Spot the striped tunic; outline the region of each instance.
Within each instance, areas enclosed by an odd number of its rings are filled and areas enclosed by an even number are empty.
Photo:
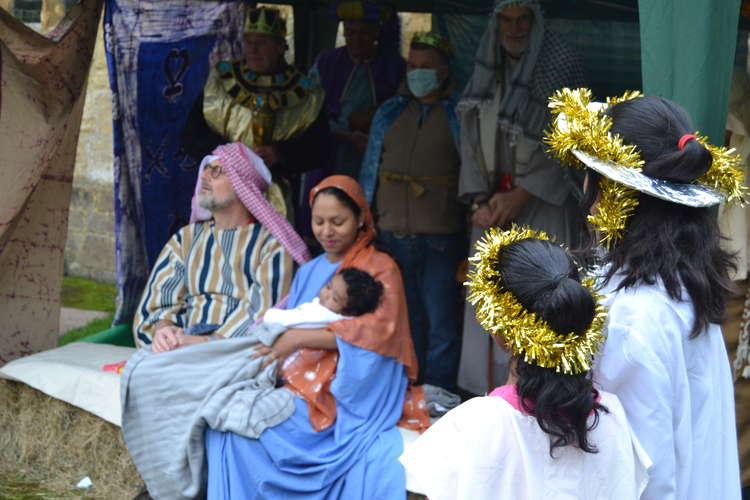
[[[179,230],[167,243],[157,259],[134,319],[134,334],[137,345],[143,346],[151,344],[154,324],[160,320],[168,320],[183,328],[198,323],[222,324],[215,333],[227,337],[236,336],[246,322],[253,321],[288,293],[293,271],[293,260],[273,235],[257,222],[231,229],[219,230],[212,220],[188,225]]]

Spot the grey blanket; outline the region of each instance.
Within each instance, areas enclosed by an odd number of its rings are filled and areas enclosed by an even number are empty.
[[[291,416],[294,411],[293,394],[286,389],[276,387],[277,361],[261,370],[262,358],[251,360],[252,347],[259,342],[270,346],[285,327],[263,323],[249,330],[247,336],[209,342],[154,355],[149,349],[140,349],[126,364],[121,381],[122,429],[125,442],[136,466],[153,498],[175,500],[198,498],[204,495],[207,474],[204,445],[204,432],[207,425],[219,431],[230,431],[249,438],[257,438],[265,428],[276,426]]]

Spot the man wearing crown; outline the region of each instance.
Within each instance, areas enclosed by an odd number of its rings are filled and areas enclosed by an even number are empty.
[[[345,46],[322,52],[317,58],[309,74],[311,79],[320,83],[326,93],[325,108],[334,141],[333,173],[358,177],[372,119],[377,107],[395,94],[404,76],[405,62],[400,53],[399,32],[400,28],[398,18],[392,9],[378,1],[343,0],[337,4],[335,12],[336,18],[343,23]]]
[[[460,160],[458,146],[458,124],[449,70],[450,42],[435,32],[417,32],[412,39],[407,65],[406,83],[399,89],[398,94],[381,105],[375,115],[360,177],[360,181],[370,202],[374,204],[381,236],[392,251],[402,270],[407,300],[412,335],[420,366],[420,379],[426,383],[450,391],[454,390],[460,350],[459,323],[459,286],[455,279],[456,266],[465,257],[464,214],[456,193]]]
[[[325,166],[328,160],[329,128],[323,112],[324,91],[283,59],[286,51],[286,22],[278,9],[262,7],[248,10],[244,29],[244,57],[240,60],[219,62],[210,72],[202,98],[195,104],[188,128],[183,133],[183,148],[195,158],[202,158],[220,144],[237,141],[245,144],[261,157],[272,172],[275,181],[282,181],[287,199],[292,198],[290,207],[301,206],[307,198],[304,194],[300,195],[301,173]],[[310,224],[297,220],[299,228]]]

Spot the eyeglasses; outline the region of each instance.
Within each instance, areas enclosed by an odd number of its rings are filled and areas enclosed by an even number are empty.
[[[207,171],[212,179],[216,179],[223,175],[224,173],[223,167],[220,165],[209,164],[204,167],[204,171]]]

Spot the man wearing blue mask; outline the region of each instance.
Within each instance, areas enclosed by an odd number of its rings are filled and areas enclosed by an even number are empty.
[[[456,268],[466,254],[464,211],[457,195],[460,155],[458,147],[458,123],[449,70],[450,45],[447,39],[433,32],[418,32],[413,37],[408,58],[406,80],[396,96],[381,105],[375,115],[359,180],[374,208],[380,234],[392,251],[402,270],[407,298],[411,331],[420,366],[420,381],[450,391],[455,389],[460,349],[459,322],[460,317],[459,300],[460,287],[455,278]]]

